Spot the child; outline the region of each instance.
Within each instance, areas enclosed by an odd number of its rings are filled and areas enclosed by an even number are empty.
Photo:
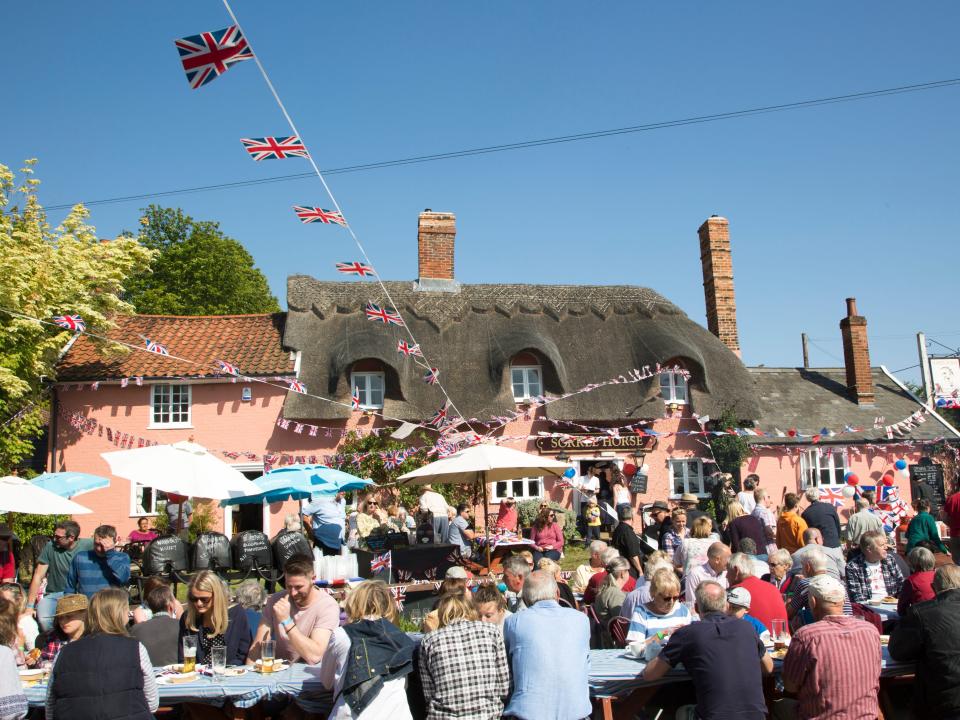
[[[601,514],[596,497],[591,497],[588,501],[588,506],[585,512],[587,530],[585,540],[585,545],[588,546],[592,540],[600,540]]]

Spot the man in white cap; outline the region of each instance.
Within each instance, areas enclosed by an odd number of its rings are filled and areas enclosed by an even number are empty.
[[[728,602],[727,614],[734,617],[746,620],[753,626],[761,640],[767,640],[770,636],[769,629],[758,620],[749,614],[749,610],[752,599],[750,593],[746,588],[740,587],[736,587],[727,591],[727,604]]]

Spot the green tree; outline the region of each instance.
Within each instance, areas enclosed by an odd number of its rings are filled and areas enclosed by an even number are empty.
[[[253,258],[238,241],[223,234],[216,222],[195,220],[181,210],[153,205],[143,210],[138,240],[145,246],[160,253],[150,273],[139,274],[129,281],[127,298],[142,314],[198,315],[241,314],[280,311],[278,301],[271,293],[265,276],[254,264]]]
[[[0,339],[0,470],[7,471],[32,452],[32,443],[46,422],[47,399],[45,378],[54,379],[56,361],[70,340],[71,332],[29,318],[46,319],[62,314],[79,314],[89,330],[101,334],[113,327],[110,317],[133,312],[133,307],[121,299],[125,281],[133,271],[147,271],[155,254],[134,239],[123,237],[108,242],[98,239],[95,229],[85,222],[90,212],[80,204],[74,207],[60,226],[51,229],[37,195],[39,180],[33,176],[34,159],[21,170],[19,181],[8,167],[0,164]]]
[[[750,454],[750,445],[743,436],[729,434],[721,436],[711,436],[709,441],[714,457],[721,472],[737,474],[744,461]],[[713,420],[713,429],[720,431],[740,427],[741,423],[733,412],[729,409],[723,411],[719,417]]]

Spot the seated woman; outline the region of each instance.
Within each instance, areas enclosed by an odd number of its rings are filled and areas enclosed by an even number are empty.
[[[457,595],[463,597],[468,597],[469,592],[467,588],[467,578],[465,574],[461,577],[453,577],[449,576],[445,578],[439,590],[437,598],[434,602],[433,607],[430,612],[427,613],[422,622],[420,630],[425,634],[435,631],[439,626],[438,609],[439,605],[446,596],[451,595]]]
[[[547,507],[542,510],[533,524],[531,532],[531,539],[534,543],[533,559],[535,566],[543,556],[555,561],[560,560],[564,545],[563,531],[557,521],[557,516],[555,511]]]
[[[507,607],[506,599],[495,583],[486,583],[477,587],[473,593],[473,601],[480,621],[495,624],[502,629],[504,621],[511,614]]]
[[[629,562],[623,557],[617,557],[605,567],[607,574],[596,597],[593,607],[600,624],[601,632],[601,648],[615,648],[616,644],[610,634],[608,626],[611,619],[620,615],[620,610],[625,598],[625,593],[622,588],[630,576],[629,570],[630,566]]]
[[[768,567],[770,572],[761,578],[773,584],[780,591],[781,595],[787,595],[791,590],[795,576],[789,573],[793,562],[790,552],[783,548],[780,548],[769,554],[767,560]]]
[[[572,590],[566,581],[561,577],[561,567],[557,562],[545,557],[540,559],[536,569],[546,571],[550,573],[555,577],[560,595],[560,604],[574,609],[578,609],[578,604]]]
[[[514,532],[518,532],[519,522],[518,512],[516,506],[514,497],[508,497],[500,501],[496,523],[496,529]]]
[[[690,624],[692,618],[689,608],[679,601],[681,592],[679,581],[672,570],[662,569],[656,572],[650,582],[651,602],[644,604],[637,604],[630,620],[630,625],[627,637],[628,642],[639,640],[650,640],[660,633],[668,634],[680,627]]]
[[[905,581],[898,598],[897,612],[902,618],[912,605],[921,602],[934,599],[935,595],[932,585],[935,572],[935,558],[933,552],[926,547],[916,547],[908,553],[907,558],[911,573]]]
[[[255,634],[261,620],[263,608],[267,598],[266,591],[259,581],[251,579],[243,582],[235,589],[235,601],[244,609],[252,635]]]
[[[90,599],[88,635],[62,648],[51,670],[46,698],[46,718],[66,720],[99,720],[107,717],[134,720],[151,720],[159,705],[157,684],[147,650],[140,642],[128,636],[126,629],[129,612],[129,596],[125,590],[111,587],[99,591]]]
[[[406,677],[413,669],[414,642],[395,626],[397,615],[395,603],[388,586],[381,580],[367,580],[353,589],[347,597],[345,607],[348,623],[333,632],[320,666],[320,680],[324,687],[332,691],[336,701],[329,718],[335,720],[392,718],[398,720],[408,720],[412,718],[406,692]],[[363,656],[350,652],[355,644],[363,649]]]
[[[188,601],[186,611],[180,619],[180,643],[177,660],[182,661],[183,657],[182,639],[186,636],[194,636],[197,641],[197,664],[207,662],[213,647],[226,648],[226,664],[231,665],[244,665],[251,642],[251,634],[246,612],[240,605],[228,608],[227,591],[224,583],[213,571],[203,570],[196,574],[188,586]]]
[[[0,599],[0,717],[4,720],[19,720],[27,715],[28,701],[23,691],[18,673],[16,654],[13,648],[18,642],[17,618],[19,613],[18,607],[7,599]]]
[[[365,539],[373,533],[377,532],[385,524],[385,520],[381,519],[379,503],[376,499],[370,499],[363,504],[360,510],[356,515],[356,519],[358,534],[361,540]]]
[[[17,624],[17,636],[16,647],[24,653],[28,653],[35,648],[37,636],[39,635],[39,628],[36,621],[31,614],[26,612],[26,594],[21,586],[17,582],[0,586],[0,596],[11,602],[17,610],[18,619]]]
[[[148,543],[157,538],[159,533],[149,528],[149,518],[144,516],[139,518],[137,522],[137,530],[132,531],[129,536],[130,543]]]
[[[49,633],[42,633],[38,636],[34,653],[27,655],[27,665],[32,667],[55,661],[61,649],[69,643],[79,640],[85,633],[87,626],[87,613],[89,604],[86,596],[79,594],[63,595],[57,602],[54,618],[55,626]]]

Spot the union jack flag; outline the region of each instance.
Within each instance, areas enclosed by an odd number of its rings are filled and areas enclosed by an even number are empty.
[[[841,489],[829,487],[818,487],[819,500],[823,502],[829,502],[838,507],[842,507],[846,502]]]
[[[351,406],[353,410],[359,410],[361,406],[360,405],[360,395],[359,388],[354,388],[353,396],[352,394],[351,399]]]
[[[438,381],[439,372],[438,368],[431,368],[424,373],[423,378],[424,382],[430,385],[435,385]]]
[[[297,380],[289,380],[288,382],[290,390],[297,393],[303,394],[307,394],[307,389],[304,384]]]
[[[285,159],[291,157],[309,157],[306,147],[297,135],[292,136],[253,138],[242,138],[241,142],[255,161],[261,161],[267,159]]]
[[[170,353],[165,346],[152,340],[145,336],[141,336],[145,342],[145,347],[147,351],[157,354],[166,356]]]
[[[77,314],[73,314],[71,315],[57,315],[52,318],[53,323],[63,328],[77,332],[84,332],[86,327],[85,323],[81,316]]]
[[[447,412],[448,408],[445,404],[443,408],[438,409],[428,422],[431,426],[440,427],[447,423]]]
[[[343,226],[348,225],[340,212],[315,207],[293,206],[298,218],[304,223],[320,222],[326,224],[334,223]]]
[[[368,302],[364,312],[369,320],[400,326],[404,325],[403,319],[395,309],[391,311],[383,308],[373,302]]]
[[[372,266],[356,261],[347,263],[347,262],[336,263],[336,267],[337,271],[343,274],[354,275],[358,275],[363,277],[376,275]]]
[[[395,586],[390,588],[392,594],[398,611],[402,613],[404,609],[404,604],[406,589],[404,586]]]
[[[378,572],[389,569],[391,566],[391,552],[389,551],[380,555],[376,555],[371,559],[370,566],[371,572]]]
[[[422,358],[423,354],[420,348],[419,344],[410,344],[400,339],[397,346],[397,351],[406,356],[418,356]]]
[[[390,451],[386,451],[380,455],[386,469],[395,469],[399,463],[398,452]]]
[[[254,58],[253,52],[237,25],[220,30],[207,32],[174,40],[191,89],[196,89],[210,82],[227,71],[232,64]]]
[[[238,368],[231,364],[221,360],[217,360],[216,362],[219,370],[223,373],[234,376],[239,376],[240,373]]]

